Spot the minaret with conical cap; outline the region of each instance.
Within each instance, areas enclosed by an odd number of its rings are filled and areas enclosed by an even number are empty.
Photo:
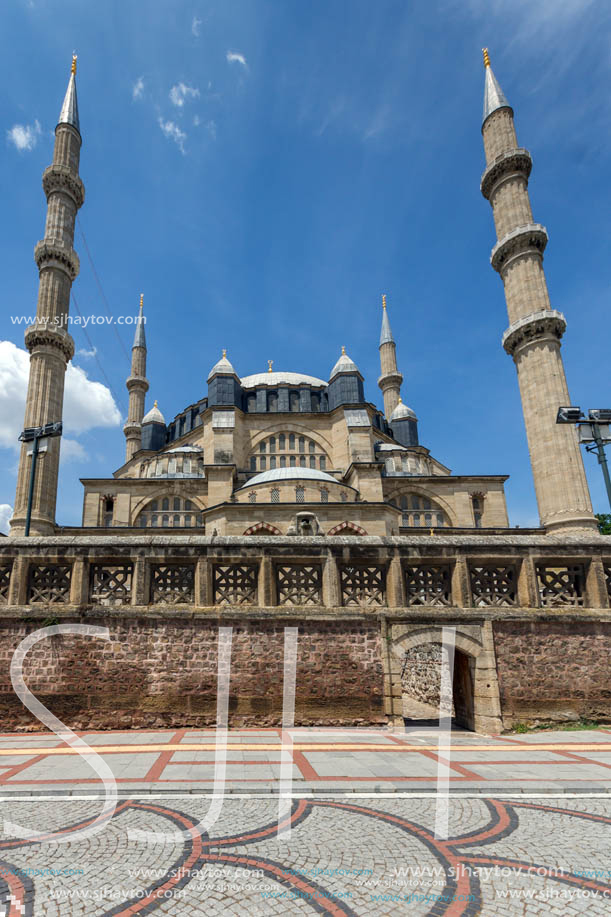
[[[379,349],[380,353],[381,373],[378,384],[383,394],[385,416],[388,421],[399,401],[401,384],[404,378],[397,368],[396,353],[396,346],[391,332],[386,303],[386,295],[382,295],[382,302],[383,313]]]
[[[512,110],[491,68],[488,50],[484,49],[485,89],[482,131],[487,165],[481,180],[481,191],[492,207],[498,242],[492,250],[491,263],[503,281],[510,325],[503,337],[503,347],[516,364],[535,487],[541,521],[549,533],[596,527],[581,454],[573,426],[555,424],[558,407],[570,403],[559,343],[566,327],[565,316],[551,307],[543,266],[543,255],[548,239],[545,227],[533,221],[527,181],[533,164],[529,152],[518,146]]]
[[[76,86],[76,56],[74,56],[67,90],[56,129],[53,161],[43,174],[43,187],[47,200],[47,214],[44,238],[35,247],[35,259],[39,272],[39,286],[36,322],[25,331],[25,343],[31,355],[24,428],[37,427],[62,420],[65,373],[67,365],[74,353],[74,342],[67,330],[71,287],[79,271],[79,260],[73,248],[76,215],[84,200],[84,187],[78,173],[81,143]],[[60,436],[47,439],[46,448],[38,457],[32,501],[31,534],[49,534],[54,532],[60,449]],[[20,454],[14,515],[11,524],[11,535],[24,532],[31,462],[26,442]]]
[[[123,429],[126,440],[126,462],[128,462],[141,447],[142,425],[142,420],[144,416],[145,396],[149,386],[146,376],[146,358],[147,354],[143,312],[143,293],[140,297],[139,315],[132,348],[131,374],[126,381],[126,386],[129,394],[128,417]]]

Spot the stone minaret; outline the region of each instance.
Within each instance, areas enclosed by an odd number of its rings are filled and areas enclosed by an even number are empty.
[[[551,308],[543,266],[543,253],[548,240],[546,228],[533,220],[528,191],[528,180],[532,164],[530,152],[518,146],[511,108],[491,69],[488,51],[484,48],[485,91],[482,131],[487,165],[481,180],[481,190],[492,206],[498,242],[492,250],[491,263],[503,281],[510,325],[503,337],[503,347],[516,364],[535,487],[541,522],[550,533],[596,527],[576,431],[571,425],[556,425],[557,408],[570,402],[560,350],[560,340],[566,328],[565,316]]]
[[[128,417],[123,429],[126,439],[126,462],[128,462],[141,447],[142,426],[142,420],[144,416],[145,395],[149,387],[146,377],[146,342],[143,315],[143,294],[140,298],[139,320],[136,328],[132,350],[131,375],[126,381],[129,396]]]
[[[392,413],[399,402],[400,396],[400,389],[403,377],[397,368],[396,349],[389,322],[386,304],[386,295],[382,296],[383,313],[379,349],[380,353],[381,373],[378,384],[383,394],[385,416],[388,421]]]
[[[65,370],[74,353],[74,342],[67,330],[71,287],[79,271],[79,260],[73,248],[75,217],[84,200],[84,187],[78,173],[81,143],[75,78],[76,56],[72,60],[71,75],[55,133],[53,161],[43,174],[43,187],[47,200],[47,214],[44,239],[35,246],[35,260],[39,270],[39,286],[36,322],[25,331],[25,343],[30,353],[30,370],[24,422],[24,428],[35,427],[62,420]],[[31,535],[51,534],[54,530],[60,449],[60,437],[47,438],[46,450],[38,456],[32,505]],[[23,443],[20,456],[14,515],[11,524],[11,535],[24,532],[31,459],[27,454],[27,444]]]

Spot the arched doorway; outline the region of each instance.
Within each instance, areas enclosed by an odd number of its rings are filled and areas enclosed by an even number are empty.
[[[406,726],[437,726],[439,721],[439,712],[442,672],[442,643],[430,642],[410,647],[404,652],[401,668],[401,688],[402,714]],[[475,659],[456,647],[454,654],[452,694],[452,726],[474,730],[474,679]]]

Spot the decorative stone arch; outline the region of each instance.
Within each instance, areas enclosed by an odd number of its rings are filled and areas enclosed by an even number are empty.
[[[498,734],[502,729],[500,698],[492,630],[490,622],[482,624],[455,624],[449,621],[446,626],[455,627],[455,687],[458,675],[462,676],[470,672],[472,696],[472,708],[469,727],[482,734]],[[442,643],[442,626],[435,624],[411,624],[397,622],[390,625],[387,636],[387,651],[384,659],[386,707],[387,713],[394,724],[403,725],[401,670],[406,651],[423,645]]]
[[[293,420],[282,423],[276,420],[267,427],[259,429],[254,435],[250,443],[249,449],[249,453],[257,450],[261,441],[267,439],[272,436],[278,436],[282,433],[288,434],[293,433],[297,436],[304,436],[312,440],[320,446],[320,449],[330,460],[333,449],[332,442],[326,437],[302,423],[298,423]]]
[[[183,500],[189,500],[193,505],[193,510],[187,511],[196,515],[201,514],[205,511],[206,507],[202,505],[200,500],[193,495],[187,493],[181,492],[176,488],[160,487],[156,492],[137,499],[131,506],[131,526],[137,526],[138,520],[142,512],[151,512],[148,508],[152,502],[156,500],[160,501],[167,497],[171,501],[175,497],[179,497]],[[174,513],[172,509],[165,511],[159,509],[155,512],[162,514],[163,512]]]
[[[348,521],[344,521],[333,528],[326,534],[331,535],[336,535],[349,532],[358,535],[367,535],[367,532],[363,528],[352,522]]]
[[[282,534],[279,529],[268,523],[260,522],[249,527],[243,534],[245,535],[261,534],[266,535],[280,535]]]
[[[422,485],[414,484],[410,478],[400,479],[401,483],[393,482],[393,487],[388,494],[386,498],[388,500],[394,499],[396,502],[402,495],[412,494],[429,499],[441,509],[447,517],[451,527],[457,526],[457,522],[455,510],[451,507],[445,498],[422,487]],[[397,501],[397,508],[401,511],[399,503]]]

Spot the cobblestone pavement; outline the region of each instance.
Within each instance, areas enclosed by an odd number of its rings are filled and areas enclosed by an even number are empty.
[[[515,736],[482,736],[464,731],[442,733],[433,729],[417,729],[404,732],[388,730],[297,730],[292,734],[276,729],[232,730],[217,749],[226,757],[225,790],[235,790],[268,791],[278,787],[283,761],[288,763],[294,790],[434,790],[439,777],[446,780],[452,792],[479,791],[490,793],[563,789],[567,791],[604,790],[611,789],[611,731],[607,729],[567,732],[544,732]],[[104,762],[112,772],[120,791],[213,790],[216,750],[214,730],[179,730],[171,731],[135,731],[80,734],[92,748],[82,756],[51,733],[0,735],[0,796],[43,791],[51,787],[66,792],[100,789],[94,762]]]
[[[435,796],[396,795],[307,797],[288,800],[289,812],[278,822],[279,798],[257,796],[225,797],[216,822],[205,832],[197,827],[212,805],[211,795],[132,798],[120,801],[99,832],[79,840],[75,835],[100,812],[101,800],[79,797],[8,799],[2,801],[3,822],[17,823],[36,839],[12,838],[6,830],[0,841],[0,914],[10,917],[161,914],[166,915],[375,915],[536,915],[609,914],[611,906],[611,813],[608,799],[598,797],[510,798],[452,796],[447,810],[436,808]],[[435,827],[441,814],[447,817],[447,839],[436,839]],[[138,837],[138,831],[152,832],[149,838]]]

